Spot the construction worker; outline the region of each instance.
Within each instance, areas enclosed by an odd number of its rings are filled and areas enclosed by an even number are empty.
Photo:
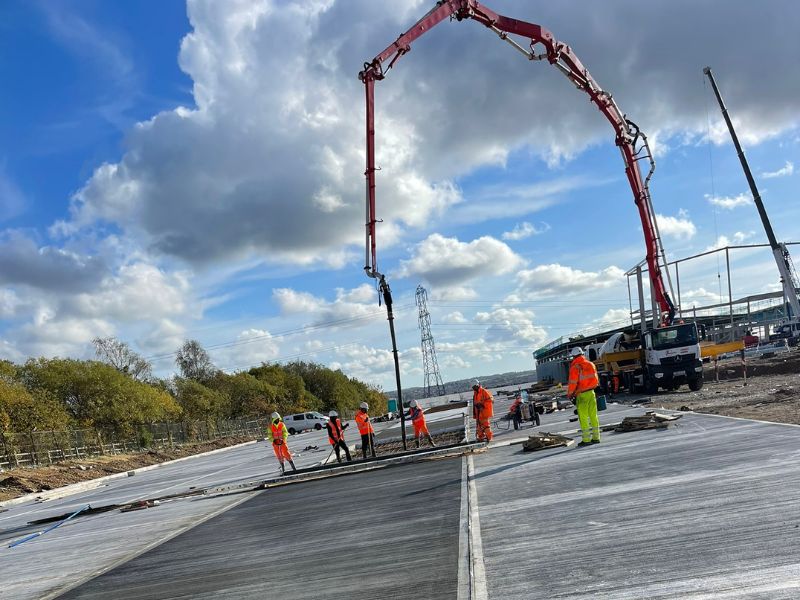
[[[476,439],[479,441],[492,441],[493,435],[490,426],[490,419],[493,415],[493,398],[490,392],[481,386],[480,382],[476,379],[473,383],[473,417],[476,421]]]
[[[352,460],[348,447],[344,439],[344,429],[348,427],[349,423],[342,424],[337,412],[338,411],[332,410],[329,413],[329,420],[326,426],[329,438],[329,442],[333,447],[336,454],[337,462],[342,463],[340,452],[343,448],[348,463]]]
[[[355,417],[356,423],[361,437],[363,458],[366,459],[368,450],[371,450],[371,457],[376,457],[374,435],[374,430],[368,414],[369,406],[367,402],[362,402],[358,412]]]
[[[412,400],[409,405],[409,410],[407,417],[411,419],[414,429],[414,437],[416,441],[416,447],[419,448],[421,443],[420,439],[424,433],[431,446],[436,447],[427,427],[423,410],[418,405],[417,400]]]
[[[273,412],[271,415],[271,422],[267,430],[267,437],[272,444],[275,455],[279,461],[282,474],[285,474],[285,467],[284,462],[288,461],[294,471],[297,470],[294,464],[292,456],[288,448],[287,441],[289,433],[279,413]]]
[[[570,365],[567,397],[575,402],[581,429],[582,439],[578,446],[588,446],[592,444],[600,443],[600,427],[597,412],[596,396],[594,390],[599,384],[597,372],[595,365],[584,357],[583,348],[576,347],[571,350],[570,355],[573,359]]]

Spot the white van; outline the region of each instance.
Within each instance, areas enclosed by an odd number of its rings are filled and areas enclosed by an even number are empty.
[[[327,424],[330,418],[315,411],[295,414],[283,416],[283,420],[290,435],[292,435],[307,430],[313,429],[320,430]]]

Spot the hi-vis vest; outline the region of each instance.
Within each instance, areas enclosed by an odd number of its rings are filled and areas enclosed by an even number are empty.
[[[370,433],[374,433],[374,430],[371,423],[370,423],[368,414],[360,411],[356,414],[355,418],[360,435],[365,435]]]
[[[579,394],[583,392],[595,389],[599,385],[599,381],[595,365],[582,356],[578,356],[573,361],[570,367],[568,387],[568,394]]]
[[[413,423],[418,421],[421,423],[425,422],[424,414],[423,410],[419,407],[415,407],[410,409],[410,417]]]
[[[286,432],[285,424],[280,420],[277,425],[272,422],[270,426],[272,435],[272,443],[283,443],[285,437],[284,432]]]
[[[343,430],[339,417],[334,417],[336,418],[331,418],[328,425],[329,441],[330,445],[335,445],[339,441],[343,439]]]

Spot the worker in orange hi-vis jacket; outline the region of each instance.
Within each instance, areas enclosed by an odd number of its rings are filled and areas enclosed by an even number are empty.
[[[329,420],[326,424],[326,428],[329,436],[329,442],[333,448],[336,454],[337,462],[341,463],[341,450],[344,450],[345,455],[348,462],[352,460],[347,444],[344,438],[344,429],[348,427],[349,423],[342,424],[337,412],[338,411],[332,410],[329,413]]]
[[[271,416],[271,422],[267,429],[267,437],[272,444],[275,455],[279,461],[282,475],[286,472],[284,462],[288,461],[294,471],[297,470],[294,464],[292,456],[288,448],[287,441],[289,433],[279,413],[273,412]]]
[[[493,398],[490,392],[481,386],[480,382],[476,379],[473,384],[473,417],[476,421],[476,439],[479,441],[491,441],[493,437],[490,425],[490,418],[494,415],[493,410]]]
[[[421,443],[421,438],[424,434],[432,447],[436,447],[427,427],[423,410],[418,405],[417,400],[412,400],[409,404],[409,411],[407,416],[411,419],[414,429],[414,437],[416,441],[416,447],[419,448]]]
[[[582,441],[577,445],[580,447],[600,443],[600,428],[597,410],[596,396],[594,390],[599,384],[598,374],[595,365],[585,358],[582,348],[576,347],[571,350],[570,355],[573,359],[570,365],[567,397],[575,402],[577,409],[582,435]]]
[[[371,450],[371,457],[376,457],[374,435],[374,430],[368,413],[369,407],[368,402],[362,402],[355,416],[355,420],[361,437],[363,458],[366,459],[368,450]]]

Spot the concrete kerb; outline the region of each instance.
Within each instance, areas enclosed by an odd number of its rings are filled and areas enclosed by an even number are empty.
[[[138,468],[131,471],[125,471],[45,491],[32,493],[0,503],[0,509],[36,500],[44,501],[62,498],[74,494],[95,489],[114,479],[130,476],[130,473],[140,473],[195,458],[219,453],[256,443],[259,441],[255,440],[188,456]]]

